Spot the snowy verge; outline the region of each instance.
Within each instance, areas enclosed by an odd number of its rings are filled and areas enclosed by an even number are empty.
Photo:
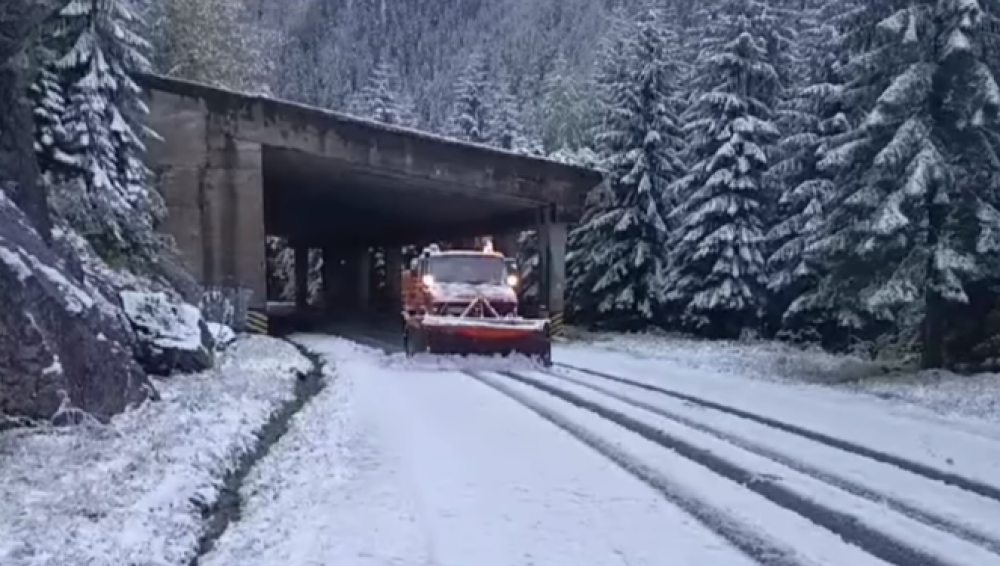
[[[219,566],[291,563],[372,565],[403,564],[424,549],[412,542],[421,541],[415,520],[403,494],[396,491],[392,467],[387,467],[372,434],[358,412],[355,388],[358,381],[371,377],[368,373],[384,355],[374,349],[332,336],[294,335],[289,339],[324,359],[324,374],[329,385],[292,417],[287,432],[255,466],[242,483],[240,520],[230,525],[200,562],[201,566]]]
[[[922,372],[909,371],[892,363],[866,360],[854,356],[832,354],[818,349],[804,349],[776,342],[757,342],[707,341],[669,335],[637,334],[603,334],[579,332],[572,343],[557,346],[556,361],[571,359],[580,352],[593,352],[596,347],[652,361],[664,361],[685,368],[766,381],[814,384],[874,396],[901,406],[919,407],[947,417],[966,417],[1000,421],[1000,374],[985,374],[962,376],[946,371]]]
[[[566,344],[567,349],[598,347],[646,358],[669,361],[685,367],[772,381],[789,381],[831,384],[849,382],[886,374],[899,369],[889,364],[865,360],[852,356],[831,354],[818,349],[804,349],[778,342],[757,341],[749,342],[700,340],[674,335],[593,333],[579,335],[581,342]]]
[[[913,373],[864,379],[856,383],[845,385],[845,389],[875,396],[896,403],[927,408],[946,417],[973,417],[1000,423],[1000,373],[987,373],[968,376],[959,375],[946,371],[925,371]]]
[[[118,416],[106,427],[18,430],[0,434],[0,460],[5,464],[0,479],[0,564],[7,566],[49,566],[84,563],[91,566],[150,565],[186,565],[195,556],[203,529],[202,510],[217,500],[224,477],[257,442],[256,435],[277,408],[293,398],[298,375],[312,369],[312,363],[287,342],[264,337],[243,337],[222,356],[215,370],[156,382],[162,399]]]

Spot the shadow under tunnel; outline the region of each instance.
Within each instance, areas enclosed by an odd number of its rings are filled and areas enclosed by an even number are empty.
[[[268,305],[269,330],[271,335],[281,337],[304,333],[333,335],[368,346],[377,347],[391,352],[402,351],[402,321],[400,316],[383,313],[332,313],[319,309],[296,309],[293,304]]]

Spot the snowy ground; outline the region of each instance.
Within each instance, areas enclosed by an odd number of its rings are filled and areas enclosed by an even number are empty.
[[[245,482],[243,512],[201,564],[208,566],[416,565],[455,566],[666,564],[813,566],[995,566],[1000,560],[1000,433],[975,423],[916,416],[875,399],[818,388],[728,377],[628,355],[593,351],[559,359],[589,369],[583,372],[560,366],[546,372],[517,362],[509,372],[493,361],[469,364],[435,358],[404,360],[334,337],[300,336],[295,339],[325,357],[336,372],[329,387],[296,416],[289,431]],[[603,372],[633,381],[610,380]],[[668,393],[648,389],[669,385]]]
[[[193,558],[203,528],[200,505],[215,502],[223,476],[255,442],[255,434],[278,406],[292,397],[298,373],[312,368],[310,362],[285,342],[263,337],[242,337],[222,358],[216,370],[193,376],[180,376],[157,384],[163,399],[117,417],[108,427],[10,431],[0,436],[0,564],[7,566],[57,566],[186,565]]]
[[[583,334],[580,340],[560,347],[560,351],[571,355],[597,347],[650,360],[669,362],[672,366],[708,371],[717,374],[771,381],[820,384],[854,392],[868,394],[896,402],[925,408],[946,416],[972,417],[1000,422],[1000,374],[983,374],[972,376],[962,376],[947,372],[922,372],[904,371],[890,364],[873,362],[850,356],[836,355],[817,350],[804,350],[776,342],[711,342],[673,336],[641,335]]]

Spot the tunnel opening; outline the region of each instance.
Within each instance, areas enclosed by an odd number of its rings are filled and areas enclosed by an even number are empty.
[[[534,227],[552,205],[541,199],[530,199],[500,191],[482,192],[447,178],[455,176],[442,174],[440,178],[406,177],[286,148],[263,146],[262,151],[265,229],[270,241],[279,241],[289,248],[279,260],[273,245],[269,251],[268,272],[268,316],[277,332],[329,330],[336,331],[337,326],[391,328],[399,324],[400,300],[399,280],[406,265],[422,248],[433,243],[446,247],[468,247],[480,244],[480,237],[513,234]],[[297,290],[289,294],[288,275]],[[277,277],[273,270],[281,268],[287,276]],[[516,253],[510,245],[503,253]]]

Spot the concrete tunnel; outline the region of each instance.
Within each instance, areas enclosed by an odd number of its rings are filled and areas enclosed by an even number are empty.
[[[269,235],[286,237],[296,251],[296,305],[300,315],[309,309],[306,286],[309,249],[321,249],[324,257],[323,302],[326,317],[357,317],[371,314],[398,313],[398,303],[375,308],[371,247],[384,247],[387,274],[399,273],[403,266],[399,247],[437,241],[464,240],[483,235],[493,235],[497,249],[511,256],[516,252],[517,235],[524,230],[537,230],[548,251],[544,295],[548,312],[562,312],[567,224],[577,213],[576,202],[570,211],[562,203],[515,193],[497,185],[485,191],[441,178],[397,177],[381,171],[358,170],[339,162],[292,150],[264,147],[263,154],[265,224]],[[388,297],[399,298],[399,278],[390,276],[386,279]],[[478,153],[484,149],[459,146],[463,152]],[[472,167],[476,160],[464,159],[465,166]],[[448,162],[450,171],[460,166]]]
[[[491,234],[501,252],[512,253],[519,231],[537,229],[542,258],[542,299],[550,313],[561,313],[564,307],[566,227],[580,218],[587,193],[603,180],[596,171],[455,141],[412,130],[387,126],[317,108],[148,74],[141,81],[150,93],[150,124],[164,138],[150,149],[150,163],[170,209],[169,227],[197,279],[206,287],[228,282],[252,290],[251,309],[266,309],[265,234],[287,238],[296,251],[297,294],[295,321],[308,312],[314,319],[365,316],[373,312],[370,247],[385,247],[388,274],[402,269],[399,247],[434,241],[450,241]],[[309,249],[323,250],[323,311],[308,308],[304,283]],[[387,277],[388,295],[398,297],[399,277]],[[290,313],[271,312],[272,318]]]

